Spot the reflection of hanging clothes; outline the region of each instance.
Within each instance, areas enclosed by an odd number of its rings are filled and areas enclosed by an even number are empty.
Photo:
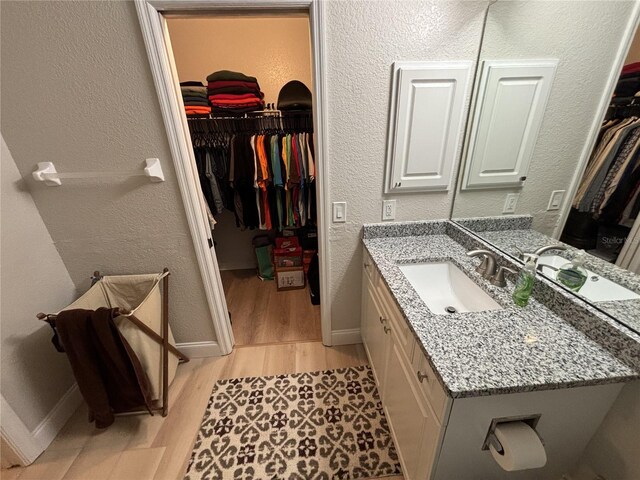
[[[640,179],[640,120],[636,116],[619,120],[609,120],[605,122],[599,136],[600,140],[589,161],[577,193],[574,199],[573,207],[582,212],[590,212],[594,219],[606,224],[629,224],[637,212],[634,207],[638,199],[638,195]]]
[[[577,209],[583,212],[590,211],[594,199],[600,186],[604,180],[610,167],[614,160],[618,151],[625,139],[627,134],[636,127],[640,126],[640,121],[634,118],[628,122],[624,122],[613,127],[610,135],[605,134],[606,138],[602,140],[607,144],[599,148],[599,152],[587,168],[574,203]]]

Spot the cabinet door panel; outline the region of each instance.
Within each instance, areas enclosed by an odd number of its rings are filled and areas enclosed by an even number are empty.
[[[383,318],[383,312],[376,297],[375,290],[367,278],[367,274],[363,272],[363,287],[362,316],[361,325],[363,341],[378,385],[378,389],[382,399],[384,394],[386,364],[385,359],[389,341],[384,331],[384,326],[380,319]]]
[[[464,122],[464,110],[472,62],[395,62],[394,66],[387,160],[387,180],[385,184],[385,192],[449,190],[453,169],[458,157]]]
[[[427,451],[422,448],[423,432],[430,415],[420,402],[418,393],[414,391],[410,375],[412,375],[411,370],[406,368],[402,352],[395,338],[392,337],[387,368],[387,382],[386,386],[384,404],[394,436],[396,446],[402,461],[404,477],[409,480],[417,479],[418,469],[425,471],[420,465],[425,455],[431,456],[435,442],[427,442],[431,451]]]
[[[521,186],[526,178],[554,77],[557,60],[535,61],[485,61],[479,86],[475,113],[470,138],[470,144],[463,188],[489,188],[497,186]]]

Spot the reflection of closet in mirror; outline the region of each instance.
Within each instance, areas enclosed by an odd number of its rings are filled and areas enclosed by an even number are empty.
[[[167,23],[175,65],[190,133],[199,183],[211,226],[215,253],[237,346],[302,341],[319,341],[321,337],[319,296],[310,294],[311,285],[315,288],[319,281],[317,262],[318,236],[312,109],[312,57],[308,14],[295,12],[245,15],[232,12],[224,15],[192,16],[187,14],[168,18]]]
[[[634,254],[640,240],[640,226],[636,225],[640,206],[640,35],[637,31],[631,45],[595,145],[573,201],[569,215],[560,240],[606,260],[640,274],[640,259]]]
[[[622,38],[622,31],[612,31],[611,25],[625,25],[630,14],[630,4],[623,2],[594,2],[582,9],[577,2],[499,1],[489,7],[481,48],[462,166],[452,213],[452,218],[462,218],[511,214],[530,214],[533,218],[532,229],[551,237],[564,214],[561,198],[556,207],[549,205],[553,192],[569,192],[576,170],[580,168],[585,143],[589,141],[591,126],[600,112],[600,102],[611,72],[617,61],[616,54]],[[511,71],[499,72],[501,79],[493,82],[495,89],[484,88],[483,74],[498,61],[512,66]],[[485,131],[474,128],[474,121],[482,116],[495,118],[494,122],[484,121]],[[509,94],[512,99],[506,99],[494,93]],[[527,69],[515,69],[515,65],[527,65]],[[557,65],[554,69],[547,66],[553,63]]]

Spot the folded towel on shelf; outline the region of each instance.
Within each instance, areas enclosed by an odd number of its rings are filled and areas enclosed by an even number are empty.
[[[261,98],[256,96],[256,95],[251,93],[237,94],[238,95],[230,94],[217,94],[217,93],[213,95],[209,95],[209,99],[213,101],[218,100],[226,100],[249,99],[255,99],[261,101]]]
[[[263,99],[264,95],[262,91],[261,93],[257,87],[235,86],[229,86],[225,87],[217,87],[208,89],[208,94],[253,94],[259,96]]]
[[[194,89],[189,89],[181,88],[181,92],[183,96],[197,96],[206,97],[208,92],[207,91],[206,87],[202,87],[204,88],[196,90]]]
[[[208,83],[207,88],[208,99],[215,111],[222,115],[242,113],[249,111],[260,110],[264,110],[264,94],[260,91],[260,87],[256,78],[237,72],[226,70],[222,70],[210,74],[207,78]]]
[[[183,82],[180,82],[180,86],[183,87],[203,87],[204,85],[202,82],[198,81],[187,81]]]
[[[257,79],[254,77],[248,76],[242,73],[226,70],[222,70],[211,73],[207,78],[207,82],[224,81],[240,81],[253,83],[257,83]]]
[[[223,106],[246,105],[264,105],[264,102],[259,99],[255,98],[253,99],[242,99],[230,100],[232,99],[226,100],[211,100],[211,105],[216,106]]]
[[[197,107],[193,106],[195,107],[185,107],[185,112],[187,116],[194,115],[204,115],[208,116],[211,112],[211,107]]]
[[[208,106],[209,104],[208,99],[205,97],[183,97],[183,101],[185,105],[197,105]]]

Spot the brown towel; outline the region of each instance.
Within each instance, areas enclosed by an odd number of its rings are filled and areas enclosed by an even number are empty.
[[[147,377],[137,357],[116,326],[114,319],[117,315],[117,309],[100,308],[94,311],[78,309],[59,312],[56,321],[56,326],[62,344],[68,357],[80,390],[87,403],[98,428],[106,428],[114,422],[113,413],[128,411],[145,406],[151,414],[151,402]]]

